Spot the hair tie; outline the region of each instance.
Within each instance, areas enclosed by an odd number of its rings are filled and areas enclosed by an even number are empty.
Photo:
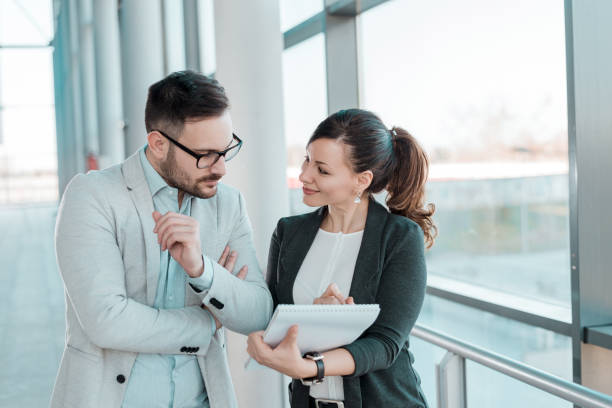
[[[397,136],[396,130],[395,129],[391,129],[390,132],[392,136],[392,138],[396,138]]]

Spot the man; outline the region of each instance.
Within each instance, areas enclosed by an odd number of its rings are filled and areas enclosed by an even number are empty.
[[[243,142],[233,133],[228,100],[222,87],[214,80],[190,71],[175,72],[150,87],[145,112],[148,144],[121,164],[104,170],[77,175],[66,188],[59,210],[55,236],[57,258],[66,293],[66,343],[51,402],[51,407],[181,407],[233,407],[237,405],[228,367],[222,326],[244,334],[265,328],[272,312],[272,300],[256,260],[251,228],[243,198],[237,190],[219,183],[226,170],[225,163],[236,155]],[[234,276],[235,263],[245,266]]]

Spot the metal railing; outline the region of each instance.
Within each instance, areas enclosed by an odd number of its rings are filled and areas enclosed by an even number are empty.
[[[421,325],[415,325],[411,333],[412,336],[447,350],[446,354],[436,367],[438,408],[463,408],[467,407],[465,360],[470,360],[544,391],[584,408],[612,408],[612,397],[552,375],[543,371],[487,350],[472,345]]]

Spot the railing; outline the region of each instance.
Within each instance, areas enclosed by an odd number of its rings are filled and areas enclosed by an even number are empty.
[[[467,408],[465,360],[468,359],[542,390],[584,408],[612,408],[612,397],[568,381],[514,360],[469,344],[450,336],[443,334],[421,325],[415,325],[411,333],[412,336],[447,350],[447,352],[436,368],[438,405],[439,408]]]

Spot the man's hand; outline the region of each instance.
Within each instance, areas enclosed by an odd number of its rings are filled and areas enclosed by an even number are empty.
[[[226,246],[221,256],[217,263],[226,269],[231,273],[234,268],[238,255],[237,251],[232,251],[229,246]],[[246,278],[248,271],[248,266],[244,265],[239,271],[236,277],[242,280]],[[223,325],[220,322],[214,315],[211,310],[211,314],[212,314],[216,324],[217,330]],[[202,305],[202,308],[210,311],[205,305]]]
[[[231,273],[233,271],[238,255],[237,251],[232,251],[229,246],[226,246],[217,263],[223,267]],[[244,265],[235,276],[243,280],[246,278],[248,271],[248,266]]]
[[[171,212],[162,215],[158,211],[154,211],[153,216],[156,225],[153,231],[156,235],[162,251],[167,249],[172,257],[179,263],[190,277],[195,278],[202,275],[204,268],[201,246],[199,224],[197,220],[188,216]]]

